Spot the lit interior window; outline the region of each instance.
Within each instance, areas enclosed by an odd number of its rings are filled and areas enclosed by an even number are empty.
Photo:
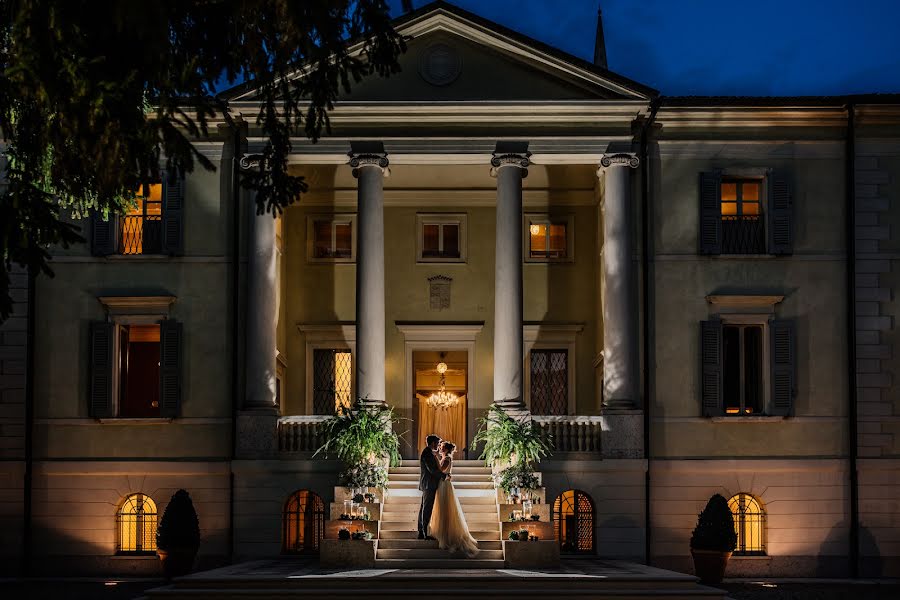
[[[156,539],[157,511],[155,503],[149,496],[139,493],[127,497],[117,514],[118,536],[118,553],[151,554],[156,551]]]
[[[529,252],[531,258],[566,258],[567,252],[567,226],[563,223],[531,222],[528,229],[529,237]]]
[[[161,251],[162,190],[162,183],[155,183],[148,186],[147,195],[143,194],[144,189],[138,190],[134,203],[126,212],[125,216],[121,218],[120,244],[120,253],[130,255],[134,254],[157,253]]]
[[[735,555],[766,555],[766,549],[765,536],[766,514],[758,500],[748,493],[738,493],[729,500],[729,504],[733,517],[738,540]]]
[[[351,364],[351,352],[337,352],[335,355],[335,371],[334,375],[335,385],[335,409],[337,412],[341,407],[348,408],[352,405],[351,390],[352,373]]]

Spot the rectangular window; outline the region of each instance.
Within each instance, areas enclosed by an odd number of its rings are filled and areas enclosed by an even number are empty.
[[[118,339],[118,354],[117,358],[118,376],[118,417],[135,418],[160,417],[160,324],[138,325],[117,325]]]
[[[163,235],[162,183],[155,183],[148,186],[147,195],[141,190],[136,197],[134,205],[127,210],[126,214],[119,219],[119,253],[125,255],[160,254],[163,250]]]
[[[339,215],[318,215],[309,217],[307,229],[308,261],[313,262],[354,262],[356,255],[356,216],[351,214],[343,214]]]
[[[762,179],[723,178],[721,184],[721,201],[720,205],[722,225],[722,254],[762,254],[766,253],[765,234],[761,197]]]
[[[531,215],[526,217],[526,228],[525,232],[526,246],[526,260],[532,262],[565,262],[574,260],[574,249],[571,217],[552,218],[547,215]]]
[[[319,415],[330,415],[335,413],[339,407],[350,407],[352,403],[352,367],[350,351],[339,349],[314,349],[313,354],[313,413]]]
[[[764,400],[763,373],[764,356],[763,349],[763,325],[735,325],[725,324],[722,328],[722,372],[723,402],[726,415],[763,415]]]
[[[568,411],[568,350],[530,350],[530,409],[532,414],[541,415],[566,415]]]
[[[465,262],[466,245],[465,238],[466,214],[418,214],[417,219],[418,241],[418,252],[417,261],[422,262]]]

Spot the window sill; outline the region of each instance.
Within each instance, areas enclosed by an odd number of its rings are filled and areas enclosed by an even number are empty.
[[[424,258],[418,257],[416,263],[418,265],[448,264],[466,265],[468,260],[456,258]]]
[[[157,555],[154,551],[154,553],[136,554],[124,554],[126,553],[112,555],[111,558],[114,560],[120,560],[124,559],[131,560],[159,560]]]
[[[715,254],[707,255],[712,258],[723,259],[773,259],[778,258],[778,255],[765,253],[761,254],[751,254],[723,254],[713,255]]]
[[[711,421],[716,423],[733,422],[741,422],[745,423],[750,422],[759,422],[763,423],[784,421],[787,417],[781,416],[756,415],[758,416],[719,416],[711,417]]]
[[[744,555],[732,554],[731,560],[771,560],[772,557],[768,555]]]
[[[171,258],[171,255],[163,253],[156,253],[154,254],[148,253],[146,254],[113,254],[106,256],[107,259],[112,260],[158,260]]]
[[[115,417],[113,418],[104,418],[96,419],[102,424],[128,424],[155,425],[168,424],[173,422],[175,418],[164,418],[160,417],[148,418],[137,418]]]

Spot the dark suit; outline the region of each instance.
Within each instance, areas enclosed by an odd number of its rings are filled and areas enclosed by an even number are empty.
[[[421,453],[420,460],[421,475],[418,489],[423,493],[418,518],[418,533],[422,536],[428,536],[428,527],[433,511],[436,492],[442,480],[446,479],[446,474],[441,471],[436,457],[430,447],[426,447]]]

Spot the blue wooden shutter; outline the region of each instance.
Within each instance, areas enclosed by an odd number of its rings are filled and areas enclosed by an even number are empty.
[[[720,320],[700,321],[701,375],[701,401],[702,415],[707,417],[724,415],[723,401],[722,362],[722,324]]]
[[[721,188],[721,172],[706,172],[700,174],[699,191],[700,189],[699,208],[699,254],[714,255],[721,254],[722,248]]]
[[[181,369],[182,341],[182,323],[168,318],[160,323],[160,404],[161,416],[167,418],[179,417],[182,392],[182,373]]]
[[[778,255],[789,255],[793,253],[794,233],[794,224],[792,194],[792,187],[787,174],[777,171],[770,171],[767,178],[768,200],[768,253]]]
[[[115,324],[104,321],[90,322],[90,365],[89,414],[95,418],[108,418],[114,416],[113,405],[113,346],[115,331]]]
[[[176,257],[184,254],[184,219],[185,181],[176,171],[172,170],[164,174],[163,185],[162,228],[162,252]]]
[[[793,414],[796,391],[796,339],[794,323],[790,321],[776,320],[770,323],[771,398],[769,414],[781,416],[789,416]]]
[[[110,213],[108,219],[104,220],[102,215],[97,211],[93,211],[91,215],[91,253],[95,256],[107,256],[117,253],[118,219],[116,215]]]

